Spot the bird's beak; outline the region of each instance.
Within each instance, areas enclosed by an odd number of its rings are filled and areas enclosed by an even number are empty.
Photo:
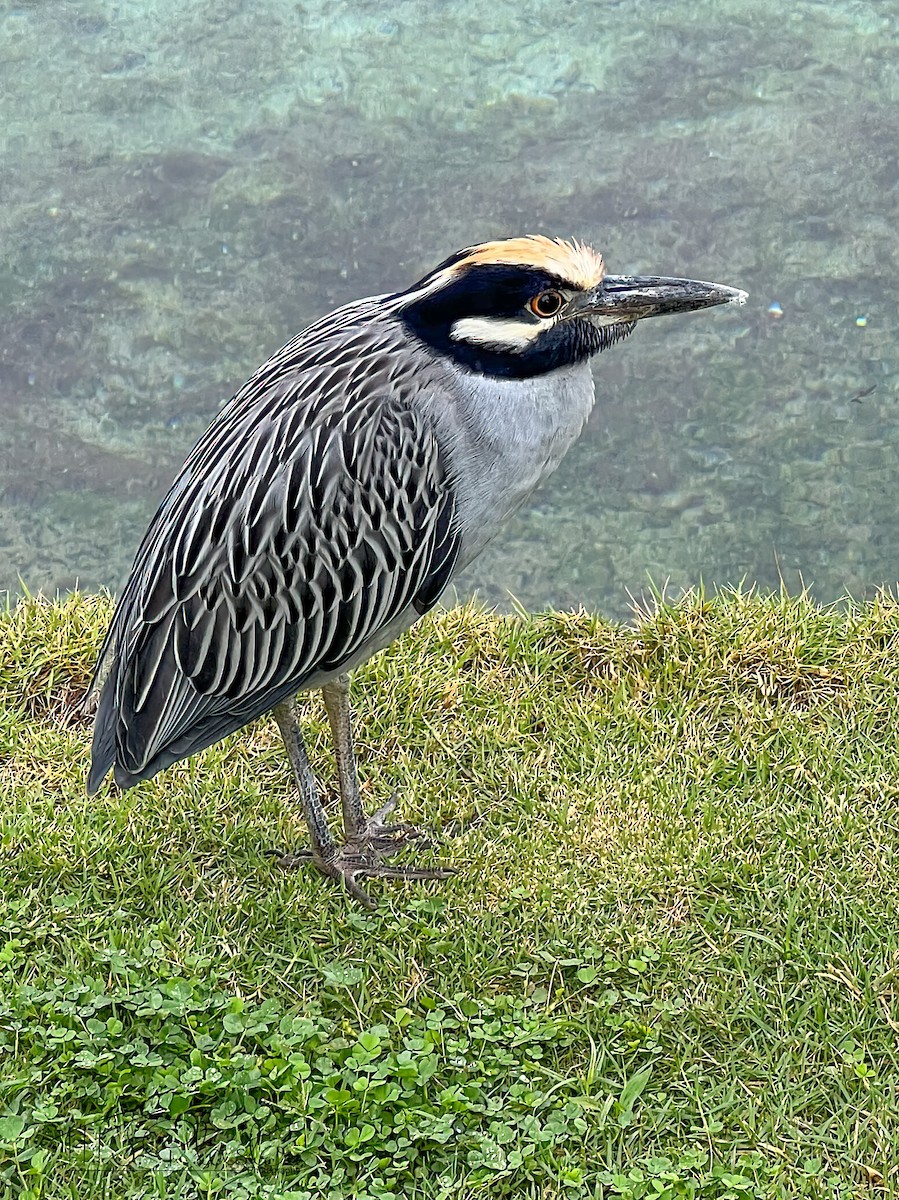
[[[728,303],[745,304],[747,292],[724,285],[700,281],[673,278],[613,276],[606,275],[599,286],[581,299],[572,315],[589,316],[596,325],[631,323],[644,318],[673,313],[683,313]]]

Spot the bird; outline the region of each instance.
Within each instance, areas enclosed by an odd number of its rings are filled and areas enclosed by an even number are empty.
[[[353,745],[349,672],[395,640],[433,607],[454,577],[483,551],[558,464],[584,427],[595,401],[591,359],[631,334],[639,320],[746,301],[741,289],[689,279],[608,274],[601,254],[582,241],[533,234],[478,243],[456,251],[409,287],[349,302],[312,323],[268,359],[214,418],[191,452],[148,526],[116,604],[89,690],[96,708],[87,789],[93,795],[111,769],[117,786],[128,789],[271,712],[281,732],[309,836],[309,847],[275,854],[285,868],[310,862],[367,908],[375,904],[359,880],[447,878],[452,869],[387,862],[426,833],[394,817],[395,794],[370,817],[363,807]],[[343,835],[336,839],[299,725],[296,696],[320,688],[334,741]]]

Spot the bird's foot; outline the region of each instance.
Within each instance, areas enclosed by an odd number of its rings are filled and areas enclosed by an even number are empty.
[[[345,844],[330,855],[324,856],[311,849],[283,853],[273,850],[268,852],[283,868],[294,868],[310,862],[324,875],[342,882],[348,893],[367,908],[372,909],[377,905],[357,882],[357,878],[388,878],[421,880],[450,878],[456,871],[447,867],[422,868],[413,864],[395,867],[384,865],[383,860],[396,854],[413,842],[430,842],[428,834],[406,822],[390,823],[386,821],[396,806],[397,798],[395,794],[367,820],[360,830],[350,835]]]
[[[368,909],[376,908],[376,903],[358,883],[357,878],[380,878],[424,880],[449,878],[456,873],[451,869],[442,867],[428,868],[414,865],[388,866],[381,863],[381,855],[369,846],[359,849],[356,844],[349,843],[337,851],[334,858],[328,861],[319,860],[313,855],[312,862],[322,873],[341,882],[351,896]]]
[[[348,833],[346,848],[352,848],[361,853],[372,850],[381,858],[388,858],[398,853],[411,843],[418,842],[428,845],[432,840],[428,833],[407,822],[390,823],[386,820],[397,806],[398,794],[394,793],[385,804],[367,819],[360,829]]]
[[[382,854],[370,844],[362,845],[356,842],[349,842],[336,851],[332,857],[324,858],[311,849],[284,853],[277,851],[269,852],[281,867],[292,868],[310,862],[324,875],[342,882],[348,893],[368,909],[375,909],[376,903],[358,883],[357,878],[386,878],[424,880],[449,878],[455,874],[454,869],[443,867],[428,868],[414,865],[388,866],[382,862]]]

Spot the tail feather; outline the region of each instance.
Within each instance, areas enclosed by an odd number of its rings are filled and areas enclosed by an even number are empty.
[[[115,761],[115,727],[116,723],[114,674],[110,673],[103,684],[95,717],[91,756],[91,764],[87,782],[87,791],[89,795],[95,794]]]

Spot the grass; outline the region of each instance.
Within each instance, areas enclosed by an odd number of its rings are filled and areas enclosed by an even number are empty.
[[[371,807],[399,788],[408,818],[447,830],[438,855],[460,869],[447,884],[371,883],[379,909],[364,913],[315,873],[279,871],[263,851],[305,842],[274,725],[265,721],[130,792],[84,796],[90,726],[75,710],[111,607],[105,598],[29,599],[0,618],[0,1194],[33,1197],[390,1197],[677,1198],[855,1197],[899,1194],[899,704],[899,604],[886,593],[868,604],[822,610],[807,599],[734,593],[661,605],[630,629],[582,614],[502,618],[470,607],[437,614],[356,674],[360,762]],[[331,780],[330,749],[317,696],[305,705],[313,763]]]

